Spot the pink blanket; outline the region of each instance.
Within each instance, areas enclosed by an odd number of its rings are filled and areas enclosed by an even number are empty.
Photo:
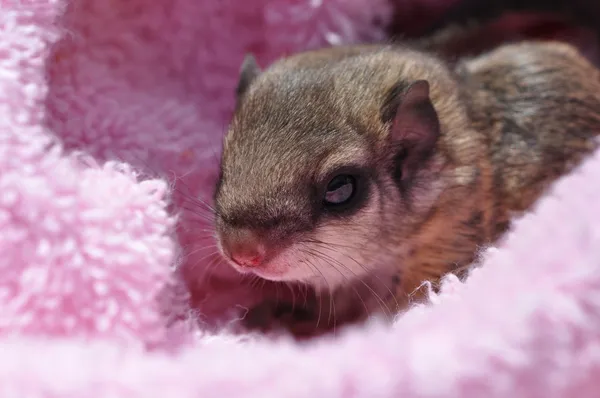
[[[282,54],[330,43],[381,39],[391,11],[386,0],[252,0],[245,3],[229,0],[84,0],[68,3],[56,0],[0,0],[0,397],[365,397],[597,397],[600,390],[600,179],[600,152],[557,184],[533,212],[519,221],[501,248],[486,252],[483,268],[475,270],[465,284],[448,277],[441,294],[397,319],[393,327],[375,323],[350,329],[339,337],[320,339],[304,345],[285,340],[247,339],[214,330],[256,301],[259,294],[218,261],[210,235],[209,211],[197,197],[209,199],[215,176],[220,138],[232,105],[232,93],[243,52],[252,50],[264,65]],[[438,7],[436,1],[406,2],[403,9]]]

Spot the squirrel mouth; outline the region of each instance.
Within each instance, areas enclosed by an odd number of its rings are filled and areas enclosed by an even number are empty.
[[[380,317],[389,321],[393,320],[397,311],[396,300],[394,293],[401,279],[398,275],[392,275],[384,279],[380,286],[370,286],[368,281],[355,280],[353,285],[345,285],[334,291],[325,290],[320,292],[313,287],[307,284],[300,286],[296,283],[285,283],[288,289],[278,289],[285,293],[283,297],[279,295],[276,300],[267,301],[252,309],[247,314],[245,320],[246,326],[252,329],[261,329],[265,331],[284,330],[290,333],[297,339],[302,339],[322,335],[335,333],[348,325],[360,323],[373,316]]]

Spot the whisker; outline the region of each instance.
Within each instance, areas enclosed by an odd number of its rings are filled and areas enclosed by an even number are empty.
[[[253,274],[248,274],[243,277],[250,279],[249,280],[249,286],[252,290],[253,289],[258,285],[259,281],[259,277]]]
[[[217,237],[214,235],[216,235],[214,230],[212,229],[198,228],[194,228],[193,231],[196,232],[200,232],[209,233],[206,235],[196,235],[194,236],[198,236],[206,238],[206,239],[211,238],[213,239]],[[197,220],[195,221],[200,221],[198,220]]]
[[[365,310],[365,313],[368,314],[369,312],[368,308],[360,293],[354,286],[350,281],[347,275],[346,275],[342,272],[332,263],[326,259],[320,256],[320,252],[317,251],[316,253],[308,253],[324,261],[340,274],[348,283],[348,284],[357,296],[361,302]],[[302,250],[304,249],[299,249]]]
[[[326,257],[335,262],[354,275],[357,281],[364,285],[373,295],[379,303],[379,304],[384,306],[387,310],[389,316],[393,315],[391,311],[385,302],[375,291],[371,286],[350,269],[338,260],[335,259],[321,252],[320,253],[321,255]],[[381,307],[382,311],[385,308]]]
[[[178,183],[184,186],[187,190],[188,194],[185,194],[183,191],[179,190],[179,192],[195,202],[204,205],[207,209],[211,210],[215,210],[209,203],[200,198],[196,196],[191,194],[192,190],[189,185],[185,182],[185,178],[192,173],[193,169],[190,169],[188,172],[182,175],[178,176],[174,170],[168,170],[172,177],[171,180],[174,184]]]
[[[210,282],[212,278],[213,272],[216,268],[220,262],[220,256],[218,255],[207,264],[202,273],[198,278],[200,280],[205,280],[206,278],[206,283],[210,285]],[[194,268],[198,266],[200,262],[197,262],[194,267]]]
[[[276,292],[275,301],[277,307],[279,304],[279,298],[280,300],[279,293],[279,283],[275,283],[275,290]]]
[[[333,307],[333,332],[335,335],[336,330],[337,320],[335,302],[335,295],[332,291],[331,295],[330,293],[331,303]]]
[[[186,244],[187,245],[182,246],[182,248],[190,248],[188,247],[193,246],[195,247],[197,243],[201,242],[206,241],[214,242],[215,237],[211,235],[201,234],[194,234],[194,242]]]
[[[331,321],[331,317],[333,314],[333,323],[334,331],[335,333],[336,324],[337,320],[335,304],[335,298],[332,289],[324,275],[319,269],[316,265],[312,264],[314,268],[315,269],[320,273],[328,287],[328,291],[330,292],[330,299],[329,314],[327,322],[329,325]],[[319,293],[319,297],[321,301],[321,296]],[[300,248],[300,251],[302,251],[302,248]],[[333,268],[337,270],[334,266]],[[318,322],[317,324],[317,329],[318,327]]]
[[[292,285],[288,283],[285,284],[287,285],[290,290],[292,298],[292,312],[296,311],[295,310],[295,293]]]
[[[187,175],[191,174],[192,170],[190,170],[182,176],[179,176],[172,170],[167,171],[172,175],[172,179],[162,175],[155,170],[144,160],[139,157],[132,154],[127,154],[133,157],[136,161],[144,165],[147,170],[152,173],[147,173],[149,177],[156,178],[162,178],[172,181],[172,191],[179,193],[192,201],[205,206],[207,210],[211,210],[213,214],[217,212],[210,205],[199,198],[195,198],[190,195],[186,194],[180,190],[176,186],[177,182],[182,184],[191,191],[188,185],[183,180]],[[121,161],[125,161],[122,158]]]
[[[195,254],[205,250],[207,249],[211,249],[212,248],[217,249],[217,248],[217,246],[213,244],[214,245],[203,246],[192,251],[186,254],[186,257],[190,257]],[[218,251],[219,250],[215,250],[212,254],[219,254]],[[205,258],[203,257],[200,261]]]
[[[316,294],[319,298],[319,311],[317,321],[315,328],[316,329],[320,328],[319,327],[322,314],[322,295],[320,294]],[[317,271],[322,276],[326,283],[328,283],[327,282],[324,276],[320,270],[315,265],[310,262],[312,261],[307,260],[307,264],[313,269]]]
[[[308,285],[304,285],[304,302],[303,304],[306,308],[307,304],[308,296],[309,287]]]
[[[173,192],[181,196],[175,196],[175,198],[180,200],[183,202],[188,202],[195,206],[197,206],[201,209],[210,213],[211,214],[216,214],[215,209],[207,203],[200,199],[184,192],[175,186],[172,188]]]
[[[187,207],[184,205],[182,205],[177,207],[179,208],[177,209],[181,209],[186,211],[192,215],[199,217],[202,220],[206,221],[210,223],[214,222],[214,215],[212,214],[207,214],[199,213],[196,209]]]
[[[365,271],[365,273],[373,275],[381,284],[388,292],[395,302],[396,308],[400,308],[400,305],[395,294],[392,291],[389,286],[389,284],[385,283],[377,273],[370,272],[364,265],[360,263],[350,255],[342,251],[338,252],[345,257],[352,261]],[[324,246],[324,248],[328,249],[328,246],[332,246],[336,244],[330,244],[326,242],[314,240],[313,243],[319,245]]]
[[[187,197],[194,202],[201,205],[205,206],[205,208],[216,214],[217,213],[216,209],[207,202],[200,198],[196,196],[190,194],[186,194],[181,191],[178,192]],[[188,184],[183,180],[183,177],[179,177],[173,170],[168,171],[172,174],[174,185],[178,182],[186,188],[187,188],[188,192],[192,191]],[[187,174],[191,173],[191,171]]]

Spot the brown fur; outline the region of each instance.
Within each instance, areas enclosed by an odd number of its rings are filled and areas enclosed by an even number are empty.
[[[512,216],[531,207],[555,179],[565,173],[595,147],[594,137],[600,132],[600,73],[576,51],[566,44],[533,42],[503,46],[479,57],[464,60],[452,65],[425,53],[398,46],[367,46],[339,47],[300,54],[280,61],[247,83],[224,145],[221,179],[216,194],[218,232],[221,236],[239,228],[250,228],[271,244],[276,271],[296,269],[282,280],[298,280],[332,292],[330,296],[358,297],[368,312],[387,307],[390,313],[404,308],[423,280],[437,281],[448,272],[462,270],[474,261],[478,248],[496,241],[507,229]],[[424,160],[406,196],[389,170],[393,163],[389,137],[390,125],[381,118],[388,94],[399,82],[406,83],[421,79],[429,81],[430,97],[439,118],[441,133],[432,156]],[[370,189],[363,208],[350,216],[338,219],[322,218],[307,195],[334,165],[351,162],[369,173]],[[337,315],[343,321],[344,308]]]
[[[425,279],[436,280],[447,270],[446,265],[459,269],[473,261],[478,247],[495,242],[508,229],[511,218],[530,208],[556,178],[564,174],[597,146],[595,138],[600,132],[600,73],[571,46],[560,43],[535,43],[531,42],[504,46],[483,56],[464,61],[458,67],[463,100],[469,115],[472,130],[459,131],[449,142],[458,152],[462,147],[466,152],[470,141],[479,140],[482,132],[486,149],[480,153],[478,177],[470,194],[471,203],[465,203],[464,192],[447,192],[449,201],[455,200],[461,206],[439,201],[438,206],[442,214],[432,217],[421,228],[423,232],[417,240],[421,243],[410,263],[414,270],[409,280],[405,279],[403,289],[408,291]],[[452,231],[451,235],[440,235],[440,231]]]

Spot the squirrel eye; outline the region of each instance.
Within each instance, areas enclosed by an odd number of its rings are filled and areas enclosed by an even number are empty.
[[[346,204],[348,202],[353,198],[356,190],[356,181],[354,177],[349,175],[338,175],[331,180],[328,184],[324,200],[324,204],[327,206],[334,206]]]

